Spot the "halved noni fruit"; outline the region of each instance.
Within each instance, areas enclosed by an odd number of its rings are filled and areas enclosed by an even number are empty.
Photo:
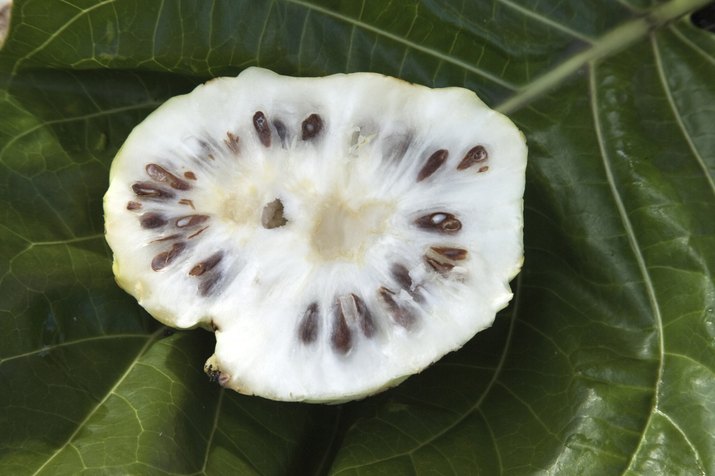
[[[176,328],[206,327],[215,330],[216,348],[204,368],[213,379],[240,392],[280,400],[305,401],[344,401],[376,393],[418,372],[487,327],[512,296],[508,282],[519,272],[523,259],[523,194],[527,150],[523,136],[508,118],[486,107],[473,92],[459,88],[432,89],[372,73],[341,74],[319,78],[288,77],[251,67],[235,78],[217,78],[165,103],[134,129],[112,164],[105,202],[106,238],[114,253],[114,270],[118,283],[158,320]]]

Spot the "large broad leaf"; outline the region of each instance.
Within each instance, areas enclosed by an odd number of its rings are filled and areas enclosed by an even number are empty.
[[[0,55],[0,474],[69,474],[106,472],[140,474],[533,474],[715,474],[715,129],[715,34],[694,27],[688,14],[707,3],[699,0],[541,1],[328,1],[16,0],[9,37]],[[368,69],[435,86],[458,85],[473,89],[488,103],[512,115],[531,145],[525,202],[526,266],[514,285],[517,297],[492,326],[463,348],[396,389],[364,401],[333,407],[277,403],[221,391],[200,374],[202,362],[210,354],[214,337],[200,330],[169,335],[112,282],[110,251],[104,243],[101,202],[111,160],[132,127],[169,96],[185,92],[211,76],[236,73],[254,63],[288,74],[316,75]]]

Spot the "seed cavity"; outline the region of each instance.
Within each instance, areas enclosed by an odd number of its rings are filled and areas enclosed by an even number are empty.
[[[317,302],[313,302],[307,308],[301,320],[298,331],[299,339],[305,344],[310,344],[316,341],[319,328],[319,310]]]
[[[201,139],[197,139],[197,142],[205,156],[204,158],[211,160],[215,160],[215,158],[213,154],[214,150],[214,148],[210,143],[206,141]],[[238,138],[236,138],[236,143],[238,143]]]
[[[347,323],[343,309],[338,301],[337,309],[331,333],[331,345],[334,350],[342,354],[347,354],[352,347],[352,333]]]
[[[414,222],[419,228],[430,231],[434,231],[447,234],[453,234],[458,232],[462,227],[461,221],[452,214],[444,212],[436,212],[419,218]]]
[[[184,173],[184,177],[190,180],[195,180],[197,179],[196,175],[192,172],[190,171],[188,171]]]
[[[239,137],[235,135],[229,131],[226,132],[226,138],[223,140],[229,150],[234,154],[238,154],[239,150]],[[213,156],[209,155],[210,158],[213,158]]]
[[[441,167],[447,159],[449,155],[447,149],[440,149],[435,152],[430,156],[425,164],[418,174],[417,181],[420,182],[429,177]]]
[[[126,210],[134,210],[141,209],[142,205],[143,204],[133,201],[129,201],[126,208],[128,209]]]
[[[206,215],[188,215],[179,218],[175,220],[175,225],[180,228],[193,227],[201,224],[205,222],[210,218]]]
[[[286,146],[287,130],[285,125],[282,121],[278,120],[274,120],[276,121],[273,121],[273,126],[274,126],[279,137],[281,141],[282,146]]]
[[[380,287],[378,291],[380,297],[387,307],[389,313],[395,323],[407,329],[411,328],[416,320],[414,313],[412,311],[397,303],[395,299],[395,293],[391,290],[385,287]]]
[[[173,198],[175,196],[174,192],[158,187],[151,183],[147,182],[137,182],[132,185],[132,189],[135,194],[140,197],[163,199]]]
[[[216,286],[220,280],[222,275],[219,273],[213,273],[203,278],[198,287],[199,294],[203,297],[209,296],[211,293],[217,289]]]
[[[215,253],[205,260],[197,264],[190,270],[189,275],[194,276],[200,276],[207,272],[211,270],[222,260],[224,252],[220,251]]]
[[[313,112],[308,118],[303,121],[301,126],[302,132],[302,140],[311,140],[320,134],[323,128],[323,121],[319,115]]]
[[[266,147],[271,147],[271,131],[270,126],[266,117],[262,111],[257,111],[253,117],[253,124],[255,129],[258,134],[260,142]]]
[[[151,263],[151,266],[154,271],[159,271],[170,265],[171,263],[175,261],[178,256],[185,250],[186,244],[182,242],[172,244],[172,247],[167,251],[160,253],[154,257]]]
[[[468,254],[467,250],[459,248],[449,247],[431,247],[432,251],[451,260],[460,261],[466,259]]]
[[[413,139],[412,134],[408,132],[404,132],[402,133],[398,133],[387,137],[384,142],[383,149],[383,155],[388,159],[392,161],[401,161],[408,151]]]
[[[288,222],[284,215],[284,207],[280,199],[276,199],[265,205],[262,212],[261,219],[262,226],[267,229],[272,229],[284,226]]]
[[[462,160],[457,167],[458,170],[464,170],[471,167],[475,164],[482,163],[488,159],[488,154],[485,148],[481,145],[477,145],[471,149],[467,152]],[[482,172],[481,168],[478,172]]]
[[[140,218],[140,223],[142,228],[147,229],[153,229],[161,227],[167,224],[167,220],[160,213],[144,213]]]
[[[187,182],[172,174],[162,167],[151,162],[150,164],[146,165],[145,169],[150,178],[158,182],[167,183],[173,188],[177,190],[189,190],[191,187]]]

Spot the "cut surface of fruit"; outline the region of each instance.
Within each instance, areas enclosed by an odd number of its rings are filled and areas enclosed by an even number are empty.
[[[165,103],[133,130],[112,164],[105,206],[106,238],[114,254],[114,270],[118,283],[158,320],[177,329],[203,326],[216,332],[216,350],[204,366],[211,378],[242,393],[293,401],[344,401],[375,393],[417,373],[488,326],[513,297],[508,284],[522,266],[523,193],[527,152],[524,137],[508,118],[486,107],[473,92],[459,88],[431,89],[373,73],[342,74],[318,78],[285,77],[260,68],[249,68],[235,78],[217,78]]]

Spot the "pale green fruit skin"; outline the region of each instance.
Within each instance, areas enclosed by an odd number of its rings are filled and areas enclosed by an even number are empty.
[[[524,136],[509,119],[485,106],[471,91],[458,88],[431,89],[367,72],[316,78],[290,78],[252,67],[236,78],[217,78],[187,95],[170,99],[136,128],[117,155],[110,171],[110,187],[104,198],[107,240],[114,252],[113,269],[118,283],[160,322],[176,328],[216,327],[217,351],[206,363],[222,370],[223,385],[243,393],[279,400],[335,403],[365,397],[396,385],[467,342],[475,333],[491,325],[497,312],[513,298],[508,283],[523,266],[523,196],[527,149]],[[241,236],[241,259],[256,266],[252,279],[236,278],[221,295],[221,303],[196,296],[192,278],[185,277],[193,262],[176,264],[183,274],[170,282],[172,270],[153,273],[147,264],[157,252],[138,223],[136,212],[126,211],[127,200],[135,200],[130,187],[134,180],[146,180],[143,168],[148,160],[159,161],[174,144],[182,142],[198,124],[211,137],[220,137],[229,129],[241,134],[242,157],[261,167],[215,175],[210,186],[196,185],[197,208],[206,208],[221,230],[257,229]],[[347,356],[334,356],[328,344],[302,345],[296,338],[295,324],[311,299],[321,300],[321,309],[329,309],[335,297],[356,289],[380,318],[379,341],[359,338]],[[352,211],[375,199],[387,215],[359,219],[356,232],[366,224],[394,234],[385,244],[379,240],[355,256],[331,252],[328,259],[310,251],[324,204],[336,198]],[[358,271],[404,258],[412,276],[435,289],[415,331],[394,328],[374,292],[391,277],[382,274],[363,283]],[[315,146],[296,140],[286,150],[261,148],[249,119],[255,110],[264,110],[269,117],[301,118],[318,110],[327,122],[325,138]],[[414,176],[428,151],[444,146],[451,150],[448,164],[434,176],[453,174],[459,157],[474,144],[484,144],[490,151],[489,172],[474,178],[463,173],[453,186],[441,188],[437,181],[415,184]],[[381,179],[368,164],[377,159],[380,140],[402,128],[427,139],[413,155],[406,155],[391,187],[370,187]],[[420,254],[433,238],[469,249],[470,260],[462,263],[469,285],[453,280],[444,285],[424,266]],[[462,234],[447,238],[417,233],[403,216],[455,198],[465,225]],[[262,299],[252,282],[270,282],[274,276],[259,269],[283,270],[293,282],[306,282],[300,290]],[[290,225],[274,230],[260,230],[260,208],[279,194],[284,201]],[[360,135],[364,143],[347,154],[345,144],[355,126],[373,127],[369,119],[376,109],[383,118],[396,116],[395,124],[377,122],[377,133]],[[241,200],[226,197],[223,185],[230,179]],[[268,250],[298,250],[279,260]],[[328,317],[324,317],[321,338],[327,338]],[[432,114],[440,119],[429,124],[423,117]],[[321,171],[317,174],[301,173],[301,167]],[[316,149],[331,160],[314,158]],[[347,175],[360,185],[341,182]],[[291,108],[298,111],[293,117],[284,112]],[[292,96],[303,98],[292,107]],[[325,283],[321,280],[324,275],[334,276]],[[273,93],[278,99],[262,99]],[[485,224],[482,230],[474,222]]]

